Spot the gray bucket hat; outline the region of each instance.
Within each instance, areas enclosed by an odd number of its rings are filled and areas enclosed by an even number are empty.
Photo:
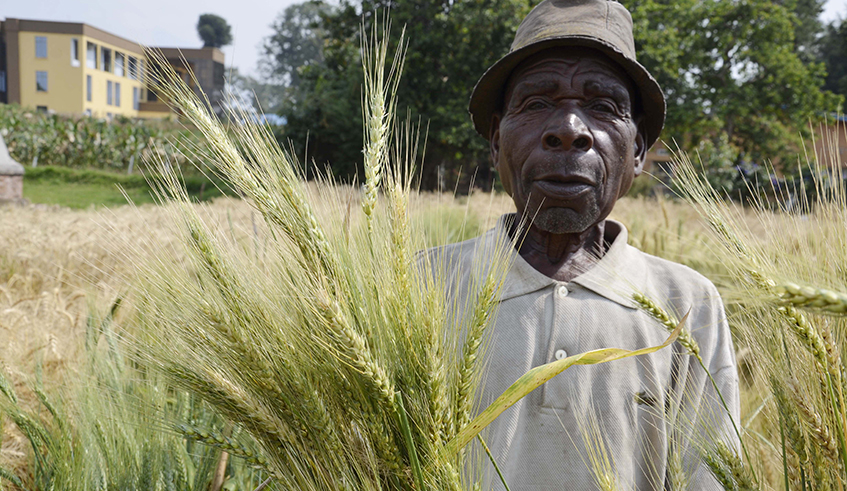
[[[632,79],[640,95],[649,147],[658,139],[665,120],[665,98],[659,85],[646,69],[636,61],[631,15],[624,6],[613,0],[545,0],[534,8],[519,26],[509,53],[489,68],[476,84],[469,103],[469,110],[477,132],[487,139],[490,135],[491,117],[502,101],[504,88],[513,70],[525,59],[545,49],[564,46],[586,47],[599,50],[620,66]]]

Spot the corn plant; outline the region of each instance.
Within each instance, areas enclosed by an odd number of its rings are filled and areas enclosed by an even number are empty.
[[[13,158],[25,165],[48,165],[79,168],[95,168],[111,170],[128,170],[131,163],[136,164],[153,153],[162,153],[175,165],[183,162],[174,136],[181,134],[183,144],[196,144],[189,132],[153,122],[134,121],[122,118],[112,121],[85,116],[67,116],[43,113],[18,106],[5,104],[0,107],[0,131]]]

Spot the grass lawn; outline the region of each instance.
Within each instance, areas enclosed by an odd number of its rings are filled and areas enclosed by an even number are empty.
[[[129,204],[123,192],[136,204],[155,203],[152,190],[146,179],[142,176],[87,169],[74,169],[58,167],[43,166],[35,168],[28,168],[24,178],[23,196],[32,203],[58,205],[79,209],[91,207],[111,207]],[[190,176],[185,178],[185,184],[190,196],[201,202],[222,195],[215,185],[222,186],[220,182],[213,182],[202,176]]]
[[[24,188],[24,197],[32,203],[61,205],[71,208],[82,209],[91,206],[118,206],[128,204],[127,199],[121,192],[117,185],[113,185],[51,182],[26,182]],[[132,201],[137,204],[152,203],[153,199],[148,189],[133,188],[124,190]]]

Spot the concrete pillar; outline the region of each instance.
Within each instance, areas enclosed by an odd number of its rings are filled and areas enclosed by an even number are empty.
[[[24,167],[12,159],[9,153],[2,135],[0,135],[0,202],[9,201],[18,201],[22,200]]]

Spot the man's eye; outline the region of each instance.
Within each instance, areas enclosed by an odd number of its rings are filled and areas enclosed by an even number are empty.
[[[533,100],[526,104],[525,109],[530,110],[539,110],[543,109],[547,107],[546,103],[540,100]]]
[[[588,106],[592,109],[601,112],[615,114],[617,113],[617,109],[614,104],[607,101],[594,101]]]

